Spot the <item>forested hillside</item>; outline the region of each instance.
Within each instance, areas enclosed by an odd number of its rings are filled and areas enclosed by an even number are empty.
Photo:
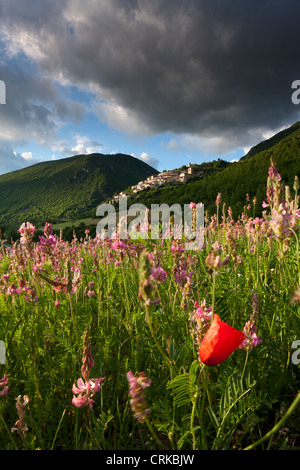
[[[149,207],[153,203],[164,203],[171,204],[175,203],[186,204],[192,202],[203,202],[210,215],[214,212],[216,196],[220,192],[222,196],[222,202],[226,203],[227,208],[231,207],[235,218],[241,214],[246,204],[246,195],[248,194],[251,201],[256,197],[255,215],[260,215],[262,211],[262,203],[265,198],[266,190],[266,180],[271,156],[275,161],[279,172],[285,185],[293,186],[295,175],[300,176],[300,128],[296,130],[270,147],[252,156],[234,163],[228,163],[221,160],[205,163],[203,167],[206,171],[201,177],[185,184],[169,185],[153,190],[146,190],[129,200],[131,204],[138,202],[143,203]]]

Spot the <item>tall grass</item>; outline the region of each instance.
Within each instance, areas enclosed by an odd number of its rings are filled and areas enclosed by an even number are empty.
[[[66,449],[140,450],[264,449],[299,448],[299,419],[295,410],[299,400],[299,362],[294,341],[300,338],[300,321],[299,216],[297,187],[282,202],[282,183],[272,161],[269,173],[266,214],[260,219],[252,217],[255,201],[246,200],[243,215],[234,222],[230,209],[218,202],[215,216],[205,221],[205,246],[200,251],[190,252],[185,250],[184,240],[166,239],[154,240],[103,240],[90,238],[87,230],[85,238],[68,243],[51,234],[51,224],[46,224],[44,237],[35,245],[31,241],[35,229],[29,224],[21,226],[21,242],[9,250],[2,247],[0,263],[0,339],[6,347],[6,364],[0,364],[0,380],[6,376],[6,386],[0,382],[0,449]],[[199,347],[210,323],[212,311],[228,324],[241,332],[250,320],[259,341],[249,339],[247,348],[237,348],[226,360],[215,366],[208,366],[199,359]],[[84,387],[81,394],[74,392],[80,378]],[[29,398],[28,404],[17,410],[16,404],[23,403],[24,396]]]

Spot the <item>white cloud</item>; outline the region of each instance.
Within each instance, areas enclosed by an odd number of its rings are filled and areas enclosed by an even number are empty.
[[[166,146],[169,151],[177,151],[198,152],[205,155],[216,155],[221,157],[231,153],[238,149],[243,149],[244,155],[246,155],[251,148],[258,143],[271,137],[292,124],[274,129],[258,127],[250,129],[242,133],[236,132],[236,129],[232,128],[222,132],[212,132],[209,134],[204,134],[203,136],[195,135],[180,135],[169,140]]]
[[[32,160],[33,156],[32,157],[32,152],[24,152],[21,154],[22,158],[24,158],[26,160]]]
[[[156,158],[152,157],[147,153],[146,152],[142,152],[142,153],[138,155],[132,154],[132,156],[144,162],[154,168],[157,169],[159,162]]]
[[[75,142],[73,145],[66,141],[60,140],[54,143],[51,147],[52,151],[57,152],[65,157],[75,155],[84,154],[99,153],[103,152],[103,145],[95,141],[90,140],[87,136],[77,135],[74,138]],[[56,155],[55,152],[52,156],[52,159],[56,159]]]
[[[127,109],[119,104],[113,100],[110,102],[95,102],[93,106],[93,110],[98,119],[103,122],[107,122],[109,128],[114,129],[122,133],[124,133],[130,136],[151,135],[150,129],[141,119],[139,115],[132,110]]]
[[[166,144],[169,151],[175,151],[199,152],[206,155],[221,155],[229,153],[233,151],[238,147],[239,143],[237,138],[228,139],[228,136],[202,137],[197,136],[193,135],[187,135],[176,138],[173,138]]]
[[[42,161],[41,159],[33,158],[32,152],[24,152],[21,154],[17,152],[13,149],[12,145],[8,143],[0,141],[0,174],[4,174],[13,171],[18,170]]]

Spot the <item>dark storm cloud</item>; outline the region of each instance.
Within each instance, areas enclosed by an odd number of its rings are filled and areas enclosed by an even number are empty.
[[[70,120],[74,122],[80,121],[84,113],[84,106],[75,102],[62,100],[52,80],[49,78],[38,75],[31,67],[22,60],[23,67],[19,62],[16,64],[11,62],[5,64],[0,62],[0,76],[6,86],[6,104],[0,108],[0,140],[15,140],[20,141],[31,138],[42,143],[49,141],[54,138],[57,126],[60,121],[65,121]]]
[[[60,1],[50,0],[32,1],[3,0],[0,9],[3,37],[9,55],[13,56],[21,51],[39,66],[41,72],[62,82],[67,81],[76,85],[89,87],[98,97],[98,115],[108,120],[109,124],[125,131],[130,127],[139,131],[158,133],[166,131],[209,138],[217,134],[227,139],[235,136],[236,144],[247,145],[247,141],[265,130],[279,127],[297,120],[298,110],[291,102],[291,83],[300,77],[300,66],[298,58],[300,6],[299,0],[254,0],[247,2],[239,0],[104,0],[93,1],[71,0]],[[63,105],[58,103],[56,111],[64,114]]]

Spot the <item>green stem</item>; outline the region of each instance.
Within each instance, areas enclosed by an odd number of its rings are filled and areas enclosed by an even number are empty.
[[[196,406],[197,398],[197,394],[195,393],[193,397],[193,405],[191,414],[190,425],[190,431],[192,435],[193,445],[193,450],[196,450],[196,442],[194,430],[194,424],[193,426],[195,410]],[[201,428],[202,430],[202,425]]]
[[[147,304],[145,304],[146,314],[146,319],[152,336],[155,343],[163,358],[167,364],[170,368],[171,375],[172,377],[172,373],[176,375],[177,373],[176,369],[172,363],[172,362],[167,356],[157,339],[152,325],[150,317],[149,308]]]
[[[71,312],[72,319],[75,332],[77,341],[78,341],[78,333],[77,326],[74,315],[73,308],[71,293],[69,293],[70,308]]]
[[[212,288],[212,310],[211,323],[213,320],[215,308],[215,298],[216,280],[216,271],[217,270],[213,269],[212,278],[213,283]]]
[[[1,410],[0,412],[0,417],[8,434],[13,446],[15,450],[18,450],[18,448],[14,439],[12,435],[12,433],[8,427],[6,422],[3,416]]]
[[[127,314],[129,317],[130,313],[130,304],[128,295],[126,279],[125,275],[124,266],[123,264],[124,260],[122,254],[121,255],[121,266],[123,282],[125,294],[126,303],[125,304],[125,309],[127,310]]]
[[[163,448],[164,450],[168,450],[168,448],[161,442],[156,433],[152,425],[149,420],[146,420],[146,422],[148,426],[150,432],[155,441],[159,447],[159,448]]]
[[[244,365],[241,378],[241,381],[243,381],[244,374],[245,372],[248,359],[249,355],[249,351],[247,348],[245,361]]]
[[[298,237],[295,231],[291,228],[290,229],[291,231],[295,237],[297,250],[296,253],[297,253],[296,257],[298,270],[299,280],[299,287],[300,285],[300,265],[299,248],[299,242]]]
[[[52,444],[50,448],[50,450],[53,450],[54,448],[55,442],[59,431],[61,427],[62,422],[66,411],[66,410],[65,408],[63,412],[57,428],[56,431],[54,438],[52,442]]]
[[[201,427],[202,449],[203,450],[207,450],[208,446],[207,448],[206,432],[204,424],[204,414],[206,398],[206,395],[209,403],[209,406],[211,406],[211,401],[209,393],[207,387],[207,369],[205,365],[203,365],[201,370],[203,379],[203,390],[200,409],[200,416],[197,412]]]
[[[267,434],[257,441],[244,449],[245,450],[251,450],[259,445],[263,442],[268,439],[275,433],[279,430],[282,425],[283,425],[293,412],[299,403],[300,401],[300,391],[294,400],[285,414],[279,421]]]
[[[204,385],[205,389],[209,404],[210,407],[212,407],[211,399],[210,396],[209,391],[207,386],[208,382],[208,378],[207,373],[208,371],[207,366],[204,365],[203,373],[204,381]]]

